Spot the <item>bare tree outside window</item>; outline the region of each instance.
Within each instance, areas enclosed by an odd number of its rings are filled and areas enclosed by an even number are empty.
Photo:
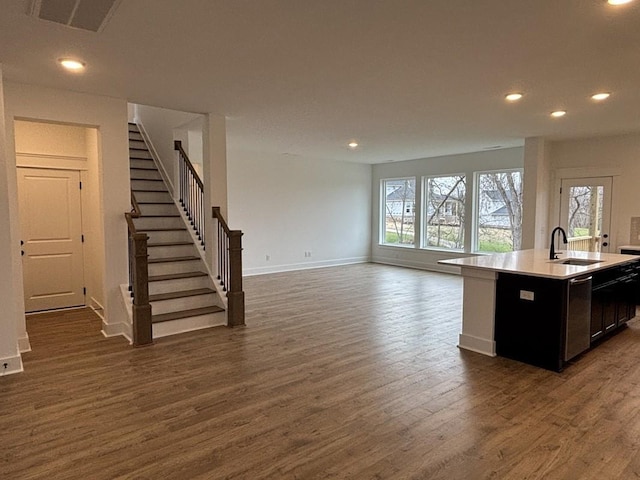
[[[404,179],[384,180],[383,187],[385,214],[384,217],[384,234],[382,240],[384,244],[407,245],[413,245],[415,240],[414,224],[415,216],[415,178],[408,178]]]
[[[498,172],[483,173],[478,175],[478,200],[477,251],[492,252],[499,252],[512,251],[521,249],[522,225],[522,171],[504,171]]]
[[[600,251],[600,238],[602,227],[604,196],[604,187],[598,186],[583,185],[570,187],[569,198],[569,213],[567,234],[569,238],[569,249],[573,250],[590,251]]]
[[[464,175],[456,175],[454,176],[427,177],[424,182],[426,194],[425,201],[426,226],[424,242],[425,246],[460,250],[464,248],[464,229],[466,184]]]

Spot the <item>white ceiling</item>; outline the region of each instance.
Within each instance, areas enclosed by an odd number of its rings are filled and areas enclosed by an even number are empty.
[[[101,33],[78,30],[26,16],[28,0],[3,0],[0,9],[0,60],[6,80],[124,98],[131,102],[193,112],[212,112],[228,116],[229,147],[322,159],[375,163],[522,145],[525,137],[573,138],[640,131],[640,1],[614,8],[599,0],[123,0]],[[63,72],[54,60],[68,55],[87,61],[87,71],[79,76]],[[525,97],[517,104],[506,104],[502,96],[512,90],[524,91]],[[607,102],[598,105],[588,97],[600,89],[614,93]],[[551,120],[549,112],[560,107],[569,111],[565,118]],[[353,152],[346,145],[353,138],[362,144]]]

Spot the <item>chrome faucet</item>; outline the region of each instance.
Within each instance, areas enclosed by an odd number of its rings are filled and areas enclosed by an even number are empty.
[[[564,244],[568,243],[566,235],[566,233],[563,228],[559,226],[553,229],[551,236],[551,243],[549,257],[552,261],[553,260],[558,258],[555,252],[554,243],[554,238],[557,231],[560,231],[562,235],[562,239]]]

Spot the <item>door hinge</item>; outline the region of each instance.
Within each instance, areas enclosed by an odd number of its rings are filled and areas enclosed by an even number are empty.
[[[81,242],[84,243],[85,239],[84,235],[82,233],[81,238]]]
[[[79,189],[82,190],[82,183],[80,180],[79,185]]]
[[[83,295],[86,295],[86,287],[83,287]]]
[[[560,187],[560,194],[562,194],[562,187]]]

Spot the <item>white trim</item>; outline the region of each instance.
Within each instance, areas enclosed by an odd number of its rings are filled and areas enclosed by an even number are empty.
[[[410,261],[396,258],[382,257],[377,256],[371,260],[371,263],[402,267],[449,274],[455,274],[460,275],[460,267],[441,265],[434,263],[429,263]]]
[[[98,300],[91,296],[90,298],[90,302],[89,306],[94,312],[94,313],[104,321],[105,320],[104,311],[104,306],[99,303]]]
[[[132,300],[128,289],[128,285],[124,284],[120,285],[121,296],[125,310],[127,313],[127,321],[116,323],[106,323],[105,319],[103,319],[101,332],[105,337],[124,336],[132,345]]]
[[[32,350],[31,347],[29,338],[28,333],[25,332],[24,335],[18,338],[18,348],[20,353],[30,352]]]
[[[136,123],[143,138],[147,146],[155,164],[163,179],[166,185],[169,189],[170,194],[174,200],[174,204],[177,193],[171,178],[166,171],[163,164],[159,159],[159,156],[153,144],[142,123]]]
[[[472,336],[467,334],[461,333],[459,336],[459,340],[458,347],[467,350],[477,353],[493,357],[496,357],[496,345],[495,341],[487,339]]]
[[[369,263],[371,259],[367,256],[356,257],[307,263],[302,263],[282,265],[271,267],[261,267],[246,269],[243,270],[243,276],[251,276],[267,274],[310,269],[331,267],[345,265],[361,263]]]
[[[16,356],[0,358],[0,377],[7,375],[13,374],[20,373],[24,371],[22,360],[20,354],[16,355]],[[5,363],[7,364],[7,368],[3,368]]]

